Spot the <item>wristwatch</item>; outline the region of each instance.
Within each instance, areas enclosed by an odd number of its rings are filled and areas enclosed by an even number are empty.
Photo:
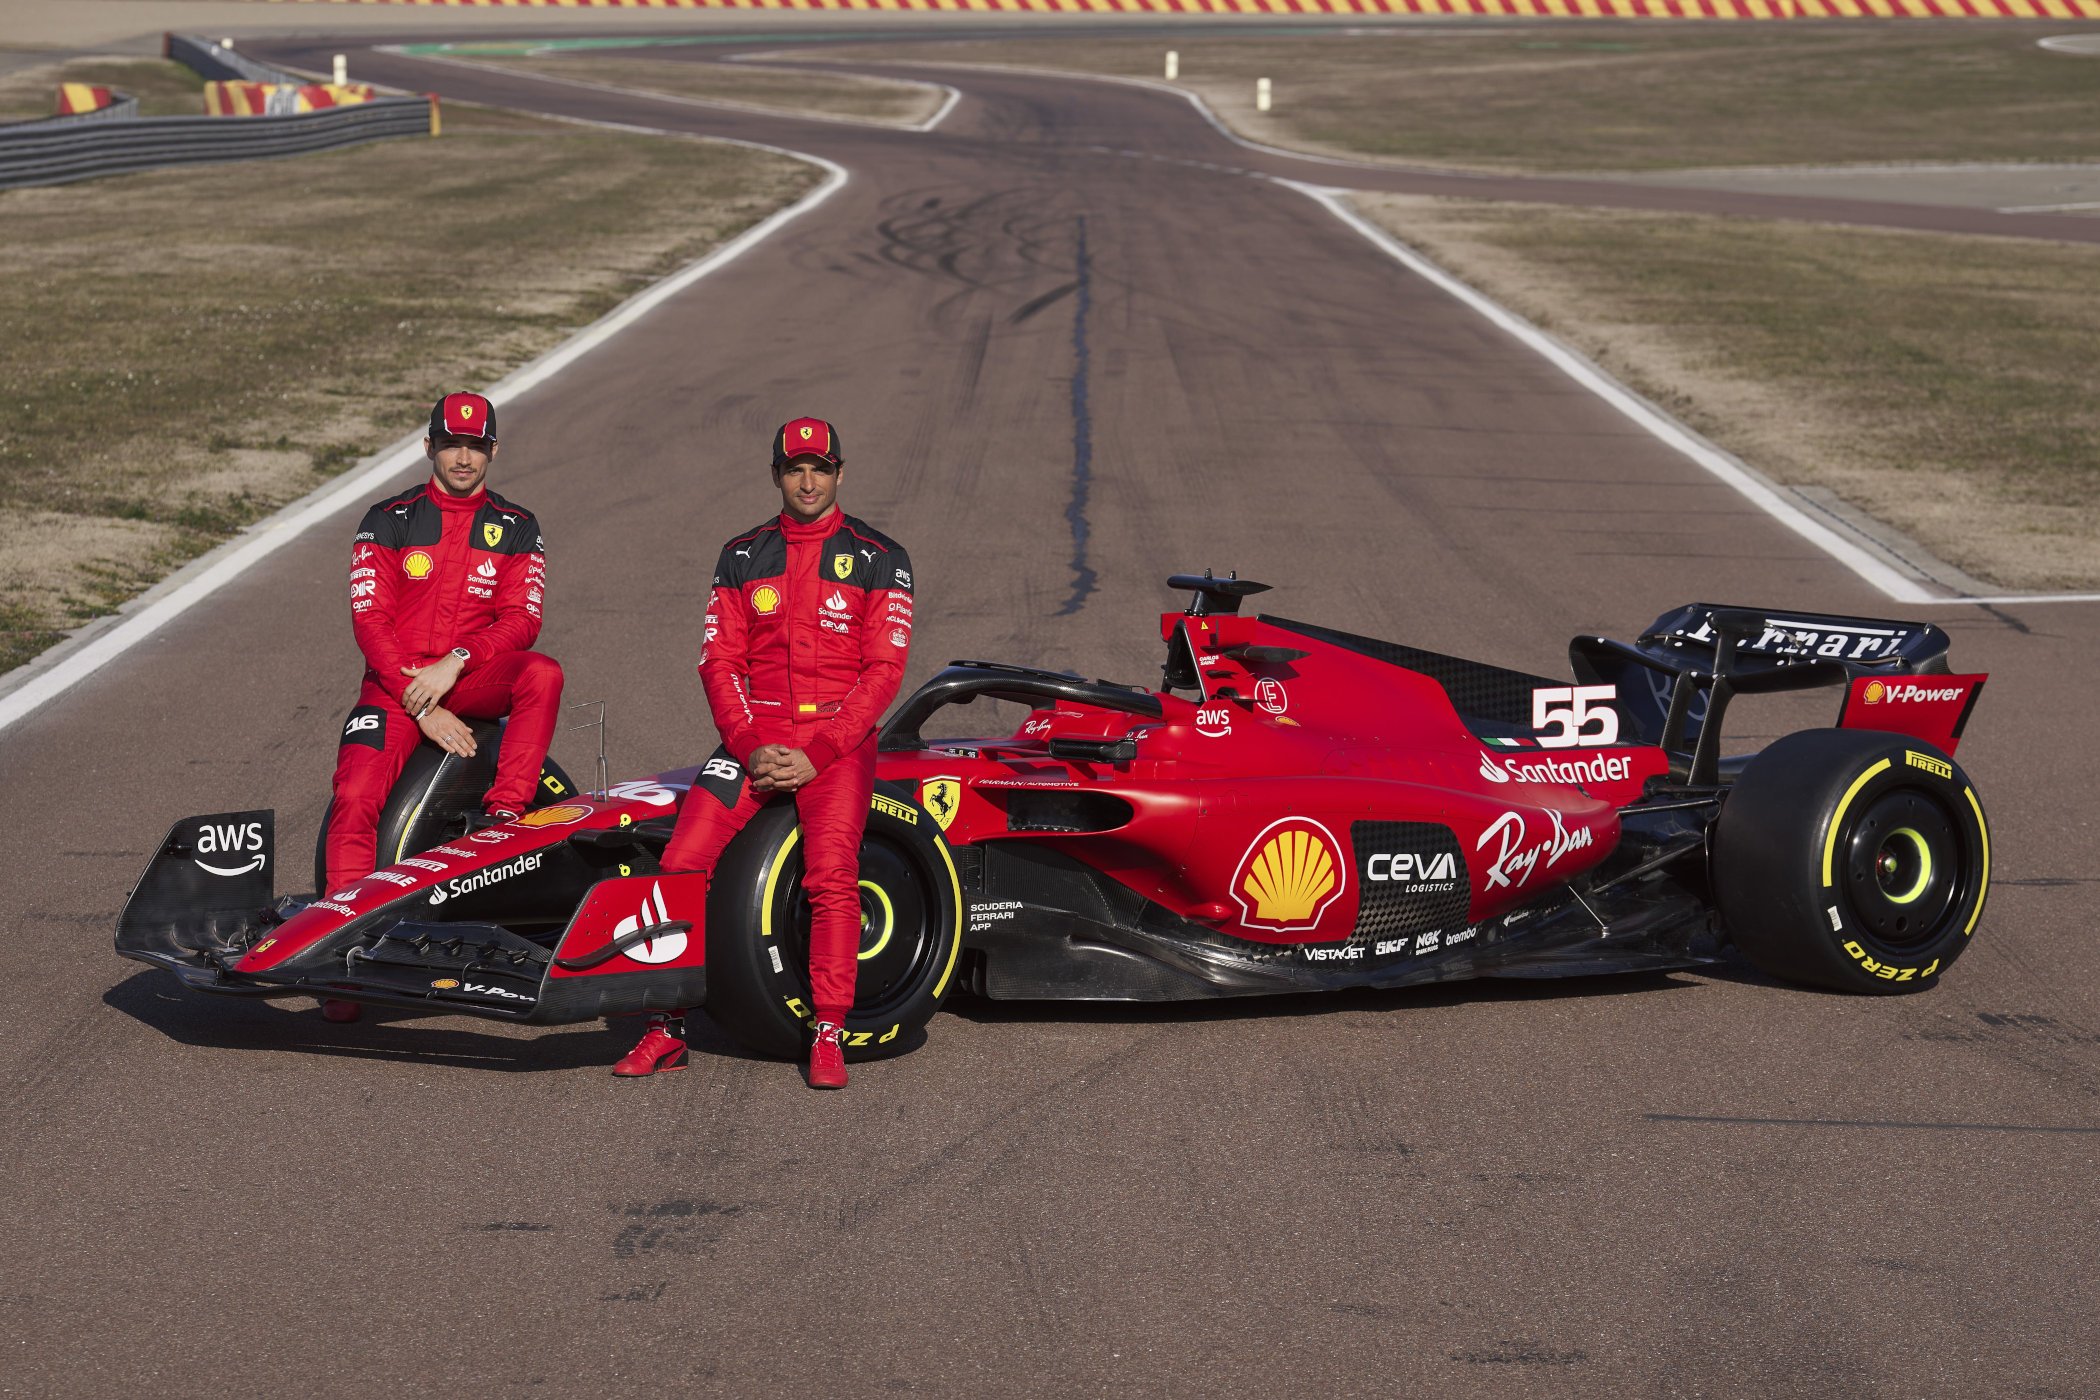
[[[471,661],[471,652],[465,646],[455,646],[449,653],[463,662]]]

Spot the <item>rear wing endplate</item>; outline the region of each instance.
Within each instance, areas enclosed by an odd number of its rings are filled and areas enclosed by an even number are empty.
[[[1847,690],[1840,725],[1910,733],[1954,750],[1984,677],[1951,675],[1947,655],[1951,639],[1931,623],[1695,603],[1662,615],[1631,644],[1596,636],[1576,637],[1569,645],[1574,673],[1585,683],[1614,685],[1624,714],[1642,739],[1671,753],[1674,774],[1699,786],[1718,782],[1722,721],[1730,696],[1834,686]],[[1959,691],[1929,716],[1880,699],[1894,691],[1890,678],[1935,676],[1932,692]],[[1876,679],[1883,681],[1873,706],[1864,702]]]

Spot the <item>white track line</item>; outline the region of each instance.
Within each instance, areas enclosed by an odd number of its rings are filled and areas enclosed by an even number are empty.
[[[120,610],[112,625],[83,632],[26,665],[0,699],[0,730],[6,729],[155,634],[318,524],[353,506],[369,503],[373,493],[422,460],[422,434],[417,431],[370,459],[358,470],[289,505],[184,568]],[[818,207],[848,182],[844,167],[814,155],[746,141],[733,141],[819,166],[828,173],[824,181],[801,200],[775,213],[687,267],[643,291],[547,353],[485,390],[492,399],[513,399],[531,391],[695,283],[721,269],[790,222]],[[692,133],[662,133],[693,139]]]
[[[922,133],[933,131],[962,97],[960,91],[946,84],[916,84],[940,89],[947,94],[939,108],[928,118],[918,123],[900,124],[850,116],[791,110],[726,99],[710,99],[634,88],[551,74],[544,74],[427,53],[405,54],[400,46],[381,46],[378,51],[396,54],[421,62],[466,68],[487,76],[493,74],[521,77],[533,81],[679,105],[728,110],[786,120],[802,120],[880,130]]]
[[[1805,538],[1893,600],[1906,603],[1947,601],[1806,513],[1758,475],[1615,380],[1595,364],[1402,243],[1349,206],[1342,191],[1279,180],[1311,198],[1421,278],[1442,289],[1527,346],[1640,427],[1724,483],[1792,531]]]
[[[2050,593],[1986,596],[1935,593],[1850,537],[1817,520],[1767,479],[1626,387],[1594,363],[1440,267],[1361,216],[1344,199],[1357,191],[1323,188],[1245,171],[1308,195],[1412,271],[1439,286],[1518,339],[1652,434],[1898,603],[1983,605],[2100,601],[2100,594]],[[1188,102],[1211,128],[1236,146],[1256,152],[1351,169],[1492,178],[1480,173],[1331,157],[1274,146],[1243,136],[1230,128],[1199,93],[1161,80],[1011,65],[932,61],[855,59],[876,66],[930,66],[1115,83],[1170,94]],[[1174,161],[1178,164],[1209,166],[1206,162]]]
[[[2003,214],[2046,213],[2100,209],[2100,201],[2084,201],[2080,202],[2002,207],[1994,211]]]

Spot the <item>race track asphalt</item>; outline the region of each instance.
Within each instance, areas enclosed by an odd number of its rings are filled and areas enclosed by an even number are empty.
[[[312,833],[357,669],[339,591],[349,512],[0,738],[14,816],[1,833],[0,1394],[269,1394],[2084,1395],[2096,1370],[2100,1019],[2090,787],[2098,612],[2090,605],[1901,608],[1949,627],[1958,666],[1995,675],[1960,754],[1993,813],[1995,891],[1975,948],[1928,994],[1872,1001],[1798,991],[1743,970],[1150,1009],[952,1003],[922,1048],[827,1096],[705,1034],[688,1072],[622,1084],[605,1073],[633,1032],[383,1015],[338,1028],[307,1003],[211,1002],[109,954],[114,917],[154,841],[179,814],[274,805],[290,871]],[[914,683],[949,656],[984,656],[1150,680],[1165,574],[1209,565],[1273,582],[1273,611],[1533,669],[1559,669],[1572,633],[1627,633],[1693,598],[1886,615],[1878,595],[1338,222],[1170,99],[1096,83],[948,72],[967,97],[937,132],[917,135],[648,101],[361,52],[359,74],[463,98],[786,145],[841,162],[852,178],[830,201],[514,405],[496,485],[546,521],[553,558],[547,648],[567,665],[571,700],[610,698],[615,777],[691,762],[714,742],[691,666],[714,549],[769,510],[762,450],[775,423],[804,411],[836,418],[850,447],[845,503],[911,548],[921,586]],[[501,285],[500,249],[461,277]],[[579,773],[590,749],[572,734],[556,750]]]

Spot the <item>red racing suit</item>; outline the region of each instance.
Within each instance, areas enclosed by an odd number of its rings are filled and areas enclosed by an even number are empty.
[[[348,582],[353,632],[367,665],[359,698],[342,731],[326,845],[327,888],[334,891],[374,870],[377,814],[422,733],[401,702],[411,678],[400,668],[426,665],[457,646],[470,652],[459,679],[439,704],[464,718],[511,716],[485,806],[523,812],[531,803],[557,719],[562,687],[561,667],[549,657],[529,650],[540,631],[545,580],[543,538],[534,516],[490,491],[457,498],[428,483],[372,506],[355,536]]]
[[[914,611],[910,560],[899,544],[837,509],[806,525],[783,515],[728,542],[717,563],[698,670],[723,744],[687,797],[662,863],[665,871],[713,871],[721,852],[769,796],[750,787],[745,773],[754,749],[770,743],[803,749],[818,774],[794,794],[804,839],[804,882],[812,907],[810,976],[815,1019],[842,1025],[853,1001],[861,932],[858,853],[874,782],[876,724],[897,693],[908,657]]]

